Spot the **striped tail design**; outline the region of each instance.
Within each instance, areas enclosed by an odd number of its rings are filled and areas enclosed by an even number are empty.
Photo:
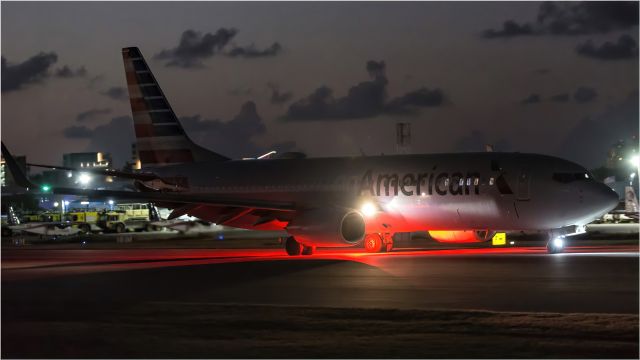
[[[195,144],[187,135],[172,109],[141,53],[137,47],[122,48],[125,71],[139,155],[143,167],[151,167],[193,162],[212,161],[225,161],[230,159]]]

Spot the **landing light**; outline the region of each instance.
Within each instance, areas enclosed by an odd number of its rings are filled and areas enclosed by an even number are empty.
[[[556,237],[555,239],[554,237],[553,243],[554,247],[559,248],[563,248],[564,244],[564,241],[562,237]]]
[[[91,180],[91,177],[86,173],[81,173],[78,178],[79,182],[83,185],[87,185]]]
[[[637,168],[638,167],[640,167],[640,159],[638,155],[634,155],[630,158],[629,162],[634,166]]]
[[[362,205],[361,210],[362,214],[367,217],[370,217],[376,214],[376,208],[373,203],[369,202],[367,202]]]

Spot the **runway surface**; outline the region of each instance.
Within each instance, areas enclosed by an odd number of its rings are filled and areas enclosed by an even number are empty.
[[[496,311],[638,313],[638,245],[622,246],[592,246],[570,247],[565,254],[548,255],[542,247],[456,250],[405,250],[384,254],[366,254],[349,250],[322,250],[316,255],[308,257],[287,257],[281,249],[258,250],[176,249],[78,250],[2,249],[2,307],[4,317],[32,316],[36,313],[49,316],[60,311],[93,311],[149,301],[178,301],[186,303],[218,303],[294,305],[336,307],[454,309],[479,309]]]
[[[638,244],[631,245],[573,246],[564,254],[548,255],[543,247],[526,247],[444,250],[406,249],[384,254],[367,254],[352,250],[322,250],[315,256],[287,257],[282,249],[180,249],[56,250],[37,247],[2,248],[2,357],[11,358],[450,358],[638,358]]]

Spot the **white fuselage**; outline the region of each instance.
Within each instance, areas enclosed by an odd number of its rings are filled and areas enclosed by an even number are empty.
[[[363,202],[372,201],[379,211],[367,220],[367,228],[373,231],[381,226],[394,232],[429,230],[456,230],[479,229],[506,230],[547,230],[588,223],[601,216],[615,206],[617,199],[614,192],[606,186],[593,180],[583,167],[565,160],[544,155],[511,153],[462,153],[456,154],[410,155],[343,158],[240,160],[212,163],[196,163],[154,168],[155,172],[164,177],[177,179],[188,193],[203,194],[293,203],[300,210],[328,207],[360,209]],[[265,228],[252,225],[257,217],[250,214],[226,225],[248,228]],[[207,211],[201,210],[193,216],[216,222],[215,216],[207,218]],[[268,228],[286,227],[286,220],[274,226]]]

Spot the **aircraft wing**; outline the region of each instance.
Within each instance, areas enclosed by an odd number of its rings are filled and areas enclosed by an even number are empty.
[[[179,192],[162,192],[158,191],[150,192],[123,191],[115,190],[100,190],[69,188],[53,188],[52,191],[55,194],[86,196],[90,198],[112,198],[132,200],[139,200],[149,202],[158,202],[188,204],[194,204],[214,206],[222,206],[253,209],[271,210],[280,211],[296,211],[295,204],[286,202],[269,201],[245,199],[240,199],[224,196],[217,196],[206,194],[199,194]]]
[[[150,181],[160,178],[155,174],[147,172],[148,173],[133,173],[109,169],[93,168],[76,168],[60,166],[28,163],[27,165],[29,166],[47,168],[57,170],[61,170],[83,172],[99,175],[119,177],[123,178],[132,179],[143,181]]]
[[[212,206],[219,207],[229,207],[260,210],[285,211],[285,212],[296,211],[295,204],[286,202],[282,202],[258,200],[234,198],[220,195],[200,194],[181,192],[143,191],[138,192],[134,191],[101,190],[70,188],[58,188],[54,187],[51,191],[55,194],[86,196],[90,198],[112,198],[132,200],[141,200],[149,202],[155,202],[181,204],[191,204]],[[38,188],[36,184],[32,183],[21,170],[14,158],[3,143],[1,145],[3,155],[7,165],[18,185],[25,188]]]

